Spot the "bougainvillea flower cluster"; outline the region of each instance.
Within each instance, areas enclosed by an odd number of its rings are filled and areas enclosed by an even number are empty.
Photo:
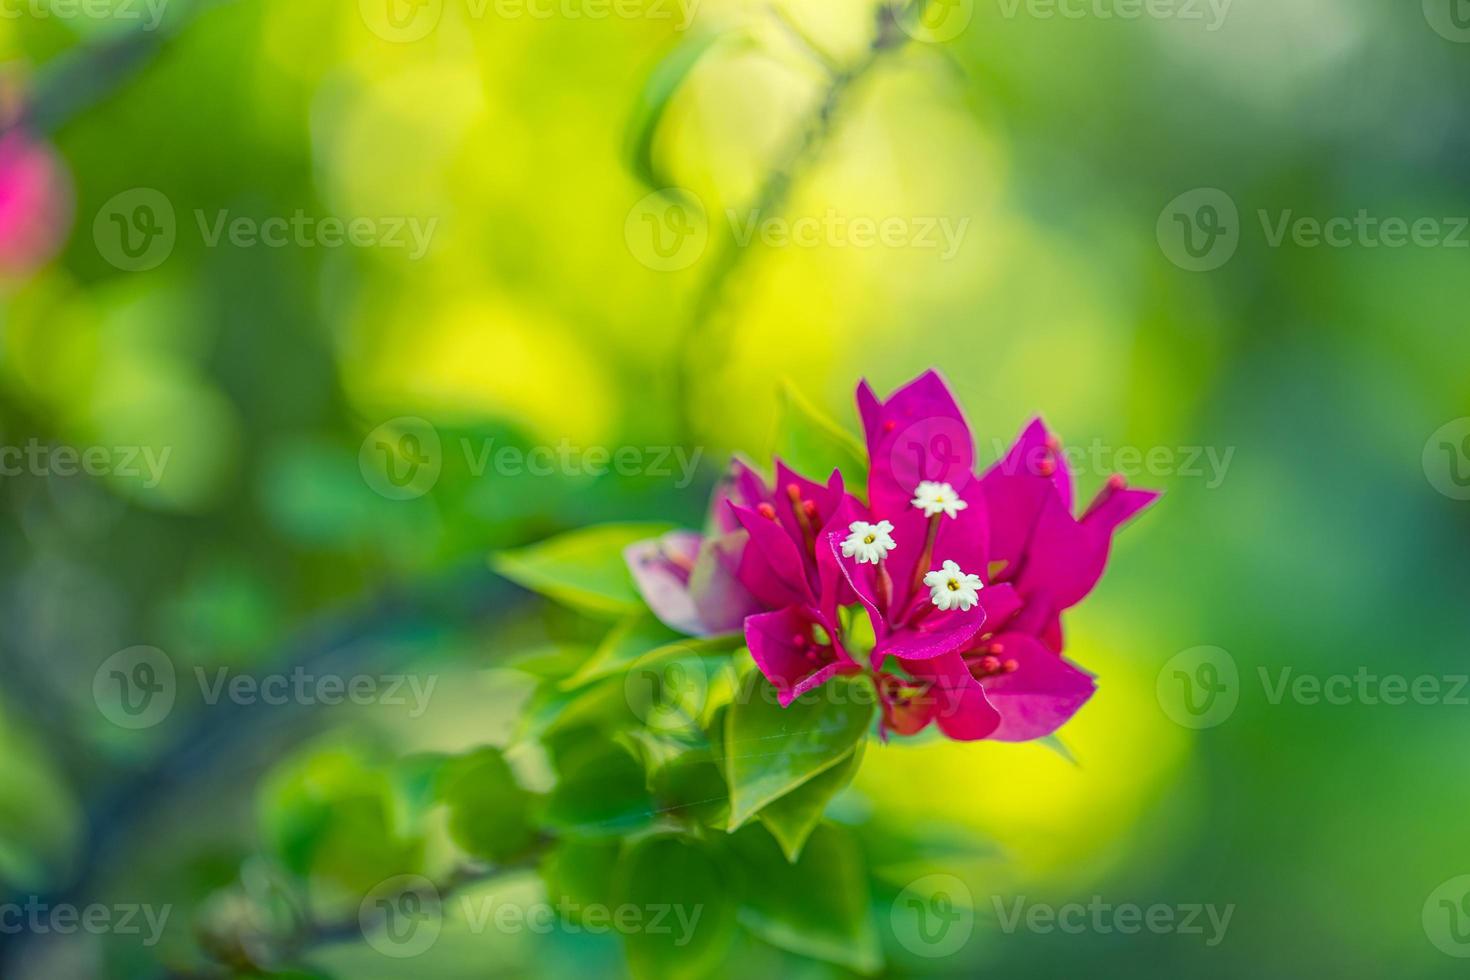
[[[1061,615],[1088,595],[1102,575],[1115,531],[1159,497],[1157,492],[1130,488],[1115,474],[1079,516],[1074,515],[1072,480],[1061,445],[1039,419],[1029,424],[1006,456],[977,476],[972,432],[944,381],[931,370],[881,401],[865,382],[856,393],[870,461],[866,504],[848,491],[839,472],[818,483],[776,461],[773,485],[738,459],[714,493],[706,534],[680,531],[630,547],[627,557],[633,576],[653,612],[670,627],[696,636],[741,631],[752,656],[784,705],[841,674],[870,673],[881,700],[883,732],[909,736],[933,724],[952,739],[1022,741],[1048,736],[1075,714],[1096,689],[1093,677],[1064,658]]]

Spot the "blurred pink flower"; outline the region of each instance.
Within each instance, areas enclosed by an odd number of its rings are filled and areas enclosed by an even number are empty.
[[[60,157],[48,144],[17,128],[0,136],[0,275],[15,278],[26,276],[55,256],[69,232],[73,214],[73,194],[70,178]]]

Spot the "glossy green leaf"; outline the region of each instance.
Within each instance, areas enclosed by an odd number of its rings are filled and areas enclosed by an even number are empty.
[[[541,872],[549,902],[563,909],[576,920],[576,910],[589,905],[610,906],[614,904],[614,879],[623,844],[617,840],[597,840],[573,839],[558,843],[542,863]]]
[[[351,891],[362,893],[387,877],[415,871],[421,862],[423,838],[416,828],[407,826],[394,781],[351,747],[315,748],[285,763],[267,779],[260,798],[261,823],[267,842],[285,866],[296,873],[326,878]]]
[[[766,806],[843,761],[865,737],[875,713],[870,686],[838,678],[784,708],[779,705],[774,688],[758,673],[746,676],[739,695],[725,713],[725,770],[731,794],[731,830],[739,827]]]
[[[646,928],[626,930],[624,938],[630,971],[635,979],[680,980],[704,977],[719,966],[733,936],[738,906],[730,885],[730,873],[715,852],[703,846],[673,836],[648,837],[630,846],[618,868],[618,904],[630,905],[651,916]],[[656,927],[651,917],[655,912],[659,917]]]
[[[762,809],[758,817],[779,843],[789,862],[797,861],[810,835],[820,822],[828,803],[851,782],[860,768],[865,746],[860,743],[850,754],[837,764]]]
[[[571,757],[548,801],[544,818],[548,826],[562,833],[585,837],[613,836],[627,833],[650,824],[654,817],[654,805],[643,767],[623,746],[611,741],[591,744]]]
[[[523,853],[534,838],[531,823],[532,796],[517,784],[514,774],[498,749],[486,747],[448,761],[439,777],[439,797],[449,808],[449,832],[456,843],[470,854],[493,861],[504,861]]]
[[[779,418],[773,452],[789,466],[812,479],[824,481],[834,468],[841,470],[847,490],[861,497],[867,484],[868,464],[864,447],[858,439],[810,402],[789,380],[781,386]]]
[[[864,974],[876,973],[882,966],[882,954],[871,915],[869,891],[861,853],[846,830],[827,824],[814,831],[800,860],[789,864],[768,834],[747,831],[734,838],[733,846],[749,884],[744,890],[739,916],[740,924],[765,941],[795,953],[821,959]]]
[[[617,673],[648,652],[678,641],[681,635],[664,625],[646,611],[639,611],[611,629],[593,653],[561,686],[570,690]]]
[[[728,822],[728,792],[726,783],[711,746],[703,741],[692,742],[685,738],[643,729],[635,729],[620,734],[618,738],[644,765],[649,789],[653,794],[658,816],[676,821],[722,827]]]
[[[634,614],[644,608],[624,561],[623,550],[633,543],[662,535],[673,528],[668,524],[607,524],[573,531],[521,549],[498,552],[489,560],[496,572],[524,587],[572,607],[600,616],[621,616]]]

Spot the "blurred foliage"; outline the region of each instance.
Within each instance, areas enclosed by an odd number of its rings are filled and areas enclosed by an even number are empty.
[[[0,285],[0,445],[139,450],[138,464],[91,477],[25,472],[0,478],[5,625],[0,637],[0,879],[12,901],[144,903],[173,910],[156,946],[122,934],[6,937],[4,976],[272,975],[298,977],[565,975],[1059,974],[1445,976],[1456,963],[1426,942],[1419,909],[1436,885],[1470,866],[1461,832],[1464,723],[1452,706],[1270,704],[1257,689],[1219,729],[1192,732],[1159,711],[1154,680],[1171,655],[1202,643],[1229,649],[1249,682],[1262,670],[1463,674],[1466,509],[1425,482],[1420,456],[1431,432],[1470,411],[1468,279],[1456,249],[1270,247],[1256,215],[1466,215],[1464,92],[1470,48],[1435,32],[1417,3],[1235,0],[1218,30],[1178,18],[1039,17],[1005,3],[971,3],[969,27],[947,42],[896,44],[848,87],[811,153],[792,153],[822,120],[835,66],[861,65],[883,23],[869,0],[706,0],[680,19],[475,16],[480,5],[444,0],[433,31],[405,44],[375,34],[360,3],[171,0],[152,39],[114,17],[55,16],[62,0],[41,0],[0,21],[4,102],[33,97],[75,195],[71,233],[58,257]],[[639,615],[615,554],[650,526],[699,526],[708,487],[730,451],[862,476],[833,430],[852,430],[851,387],[863,375],[882,390],[932,365],[944,370],[968,411],[984,462],[1038,411],[1077,445],[1233,452],[1218,481],[1172,464],[1136,480],[1168,489],[1165,504],[1122,539],[1107,583],[1067,624],[1076,659],[1100,676],[1100,693],[1053,745],[864,744],[854,716],[811,755],[744,758],[738,743],[775,734],[758,701],[726,706],[754,675],[734,643],[681,644]],[[1000,930],[993,901],[1109,901],[1234,903],[1229,939],[1208,950],[1191,935],[1042,935]],[[731,221],[774,187],[787,215],[928,216],[969,222],[952,258],[917,248],[736,245]],[[437,678],[428,706],[347,703],[241,709],[201,698],[194,669],[260,676],[303,664],[320,675]],[[255,221],[303,215],[433,222],[427,248],[211,245],[205,232],[221,212]],[[559,914],[549,934],[488,928],[474,914],[565,899],[578,906],[682,902],[706,909],[686,947],[640,931],[625,945]],[[1194,187],[1221,187],[1241,207],[1240,251],[1220,270],[1191,274],[1171,263],[1154,235],[1161,207]],[[973,895],[977,937],[952,959],[924,959],[895,936],[890,914],[908,886],[942,872]],[[180,688],[174,710],[152,727],[124,729],[100,711],[93,683],[108,657],[141,643],[166,650]],[[710,242],[689,268],[662,272],[641,261],[625,226],[655,181],[702,203]],[[124,272],[101,249],[93,220],[134,187],[162,192],[177,218],[174,250],[154,269]],[[393,500],[363,467],[375,432],[403,418],[427,421],[441,445],[431,492]],[[693,485],[648,467],[539,476],[494,461],[560,445],[698,452]],[[365,902],[402,903],[422,878],[445,896],[433,946],[410,961],[386,955],[357,918]],[[656,725],[635,713],[626,681],[677,664],[703,687],[703,704],[657,701]],[[1084,494],[1108,476],[1103,463],[1081,467]],[[169,454],[155,481],[140,451]],[[1395,644],[1372,641],[1394,609]]]

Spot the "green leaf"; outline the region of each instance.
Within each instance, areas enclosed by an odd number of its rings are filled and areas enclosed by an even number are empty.
[[[678,837],[649,837],[630,845],[620,864],[617,877],[618,903],[645,910],[665,910],[660,929],[631,929],[623,936],[632,977],[674,980],[703,977],[719,967],[733,936],[738,906],[729,887],[730,872],[712,851]]]
[[[781,846],[788,860],[793,863],[798,860],[809,837],[821,820],[827,805],[833,797],[850,783],[860,768],[865,746],[860,744],[840,762],[793,791],[771,803],[760,812],[759,818]]]
[[[654,816],[654,806],[643,766],[622,746],[610,740],[589,747],[573,757],[550,796],[545,815],[546,824],[561,832],[584,837],[616,836],[650,825]]]
[[[680,635],[643,610],[626,619],[609,631],[592,655],[569,677],[561,683],[563,689],[571,690],[619,672],[647,652],[680,640]]]
[[[673,526],[664,524],[608,524],[573,531],[521,549],[499,552],[491,556],[490,563],[496,572],[528,589],[580,610],[602,616],[624,616],[640,611],[644,606],[625,564],[623,550],[631,544],[667,533]]]
[[[611,907],[615,903],[614,878],[622,848],[619,840],[584,840],[572,839],[560,842],[548,855],[540,868],[548,900],[576,920],[581,908],[592,905]]]
[[[653,793],[658,815],[678,821],[723,827],[728,821],[728,792],[726,783],[711,746],[702,740],[692,743],[686,739],[643,729],[633,729],[616,736],[644,764],[649,790]]]
[[[780,392],[780,407],[773,453],[794,469],[815,480],[824,481],[834,468],[841,470],[847,490],[861,496],[867,483],[868,464],[864,447],[858,439],[816,407],[788,380],[783,382]]]
[[[1036,740],[1037,744],[1044,746],[1055,752],[1063,759],[1071,764],[1080,768],[1080,764],[1070,749],[1058,735],[1054,733]]]
[[[690,35],[671,49],[652,71],[639,94],[625,136],[625,151],[635,176],[653,189],[662,190],[676,183],[655,162],[655,146],[661,123],[670,103],[696,65],[717,43],[729,35],[711,34]]]
[[[801,859],[793,865],[786,862],[768,834],[745,831],[732,841],[750,885],[745,888],[739,915],[740,924],[763,940],[782,949],[834,963],[863,974],[877,973],[884,962],[872,917],[869,890],[861,852],[846,831],[829,824],[821,826],[813,834]]]
[[[871,687],[863,682],[836,678],[784,708],[778,703],[775,689],[757,672],[747,676],[739,694],[725,714],[724,748],[731,801],[731,831],[739,827],[766,806],[843,761],[866,734],[873,719],[874,707]]]
[[[506,861],[524,852],[533,840],[530,817],[533,797],[518,785],[512,771],[497,748],[485,747],[448,761],[440,774],[438,796],[449,808],[449,832],[454,841],[468,853],[494,861]]]
[[[317,746],[279,766],[267,779],[260,798],[262,830],[273,852],[296,874],[321,877],[359,896],[387,877],[419,870],[423,848],[422,832],[403,823],[406,811],[390,773],[375,767],[353,746]]]

